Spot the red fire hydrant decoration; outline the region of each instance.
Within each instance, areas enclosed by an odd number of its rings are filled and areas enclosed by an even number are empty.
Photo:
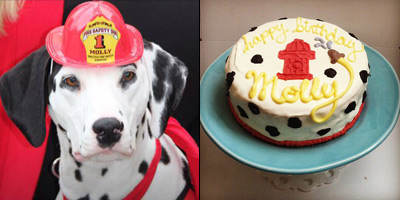
[[[284,64],[283,73],[277,73],[278,79],[288,80],[309,79],[309,80],[313,79],[313,75],[309,73],[309,60],[315,59],[315,51],[312,51],[309,44],[300,39],[296,39],[287,45],[285,50],[279,52],[278,58],[284,60]]]

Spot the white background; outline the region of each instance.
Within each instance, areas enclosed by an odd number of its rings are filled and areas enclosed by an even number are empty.
[[[284,17],[301,17],[313,19],[318,18],[330,23],[335,24],[347,31],[355,34],[359,39],[379,52],[389,61],[399,76],[400,72],[400,1],[396,0],[335,0],[331,1],[323,0],[316,1],[310,0],[306,1],[284,0],[267,1],[213,0],[201,0],[200,5],[201,43],[200,41],[201,55],[200,63],[202,76],[206,69],[217,57],[234,44],[245,33],[252,27]],[[376,149],[366,156],[345,167],[337,182],[318,188],[311,192],[306,193],[292,190],[278,190],[269,182],[259,176],[254,169],[238,162],[221,151],[208,137],[201,129],[200,140],[200,169],[201,199],[323,199],[341,200],[350,199],[400,199],[400,127],[399,122],[387,139]]]

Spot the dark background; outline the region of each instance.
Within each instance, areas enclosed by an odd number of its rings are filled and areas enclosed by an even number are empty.
[[[118,8],[124,18],[126,24],[132,25],[140,31],[144,39],[155,43],[159,45],[165,50],[185,63],[189,70],[189,74],[185,91],[179,106],[173,115],[192,136],[199,145],[199,68],[200,55],[199,51],[199,0],[193,0],[118,0],[111,0],[110,2]],[[52,125],[46,152],[42,168],[37,187],[35,192],[34,199],[54,199],[59,191],[58,180],[50,173],[51,165],[55,158],[59,157],[59,146],[54,124]],[[64,4],[63,25],[69,13],[79,4],[85,2],[84,0],[65,0]]]

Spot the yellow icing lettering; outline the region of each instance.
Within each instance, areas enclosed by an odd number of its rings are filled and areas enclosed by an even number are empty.
[[[259,37],[255,36],[253,39],[253,45],[256,45],[261,41]]]
[[[313,98],[310,93],[309,97],[305,97],[305,93],[307,88],[308,88],[309,84],[310,81],[308,79],[304,79],[300,87],[300,98],[303,103],[307,103],[311,101]]]
[[[276,42],[279,43],[283,43],[285,42],[287,38],[286,33],[288,30],[285,30],[283,24],[281,24],[281,28],[280,29],[278,25],[277,27],[278,31],[281,31],[281,34],[277,36],[279,37],[276,38]],[[280,38],[283,37],[283,39],[281,40],[278,39]]]
[[[303,32],[305,29],[303,25],[302,24],[302,18],[300,17],[299,16],[296,20],[296,29],[292,32]]]
[[[244,34],[242,37],[243,40],[245,45],[244,52],[245,53],[256,46],[257,45],[262,41],[263,41],[263,44],[267,44],[267,39],[269,38],[273,41],[277,42],[278,43],[284,43],[286,40],[286,32],[289,31],[285,29],[283,24],[282,24],[271,27],[264,31],[258,36],[255,36],[251,39],[253,40],[248,41],[246,36]]]
[[[257,93],[257,86],[259,81],[263,78],[263,86],[259,95],[259,100],[263,101],[266,97],[266,89],[268,85],[272,82],[276,82],[273,80],[277,78],[274,77],[270,80],[268,80],[267,74],[264,72],[260,73],[260,75],[257,75],[257,72],[254,70],[250,70],[250,71],[246,73],[246,79],[250,79],[253,78],[254,80],[254,82],[249,93],[249,98],[251,99],[255,97]]]
[[[250,79],[253,78],[253,84],[250,90],[249,95],[250,99],[254,98],[257,94],[257,87],[260,80],[263,79],[263,85],[258,98],[260,101],[264,101],[266,97],[266,90],[268,86],[272,83],[271,99],[277,104],[290,103],[295,103],[300,99],[303,103],[307,103],[312,100],[316,101],[323,98],[327,99],[331,98],[331,99],[313,108],[311,112],[311,117],[315,123],[321,123],[327,121],[332,115],[336,109],[337,105],[337,101],[345,94],[346,94],[351,87],[354,79],[354,73],[352,68],[350,64],[342,57],[337,60],[337,62],[346,68],[350,76],[350,80],[348,85],[342,93],[338,94],[338,83],[336,80],[332,82],[330,91],[328,84],[324,83],[320,89],[320,93],[318,94],[318,89],[320,85],[320,81],[318,77],[314,78],[311,88],[310,95],[306,97],[305,93],[310,83],[309,79],[304,79],[301,84],[300,88],[296,86],[289,86],[285,88],[282,92],[281,97],[278,98],[276,95],[276,88],[278,84],[278,78],[279,77],[275,76],[268,80],[267,73],[263,72],[258,75],[255,70],[251,70],[246,73],[246,79]],[[318,110],[332,104],[332,108],[328,114],[322,117],[315,116]],[[332,98],[330,97],[335,96]]]
[[[251,43],[250,41],[250,44],[247,40],[246,36],[244,34],[242,37],[243,41],[244,39],[245,45],[244,53],[246,53],[246,51],[249,51],[249,45],[252,49],[254,47]]]
[[[262,39],[264,44],[267,44],[266,38],[268,37],[268,30],[265,31],[260,35]]]
[[[364,45],[361,45],[361,50],[356,50],[355,46],[353,46],[353,51],[350,53],[349,54],[347,57],[347,61],[348,60],[351,62],[355,62],[357,58],[357,57],[356,53],[361,52],[365,51],[364,50]]]
[[[319,100],[323,98],[323,96],[322,91],[319,95],[315,94],[318,92],[318,89],[320,82],[319,78],[314,78],[312,85],[311,94],[311,95],[313,98],[313,100]]]

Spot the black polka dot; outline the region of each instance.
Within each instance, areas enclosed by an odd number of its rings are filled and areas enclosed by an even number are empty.
[[[353,33],[349,33],[349,35],[358,40],[358,39]]]
[[[354,110],[355,110],[356,104],[356,102],[354,101],[350,103],[345,110],[346,115],[347,114]]]
[[[328,133],[331,129],[329,128],[325,128],[327,129],[322,129],[317,132],[318,135],[322,136]]]
[[[253,27],[248,31],[251,32],[257,29],[257,27]]]
[[[363,104],[367,96],[367,92],[365,91],[364,90],[362,101]]]
[[[258,107],[253,103],[249,102],[248,105],[249,108],[252,113],[256,115],[260,114],[260,111]]]
[[[235,72],[233,71],[226,74],[226,81],[228,88],[228,90],[231,86],[234,80]]]
[[[282,17],[284,18],[279,18],[279,20],[285,20],[289,18],[286,17]]]
[[[361,79],[363,83],[367,83],[368,76],[370,76],[370,74],[365,70],[361,70],[359,74]]]
[[[332,78],[334,78],[335,77],[337,73],[336,70],[333,69],[333,68],[329,68],[325,70],[324,73],[327,77]]]
[[[270,135],[270,136],[275,137],[280,135],[280,133],[276,127],[272,126],[266,126],[265,129]]]
[[[82,182],[82,177],[81,173],[79,169],[76,169],[75,172],[75,177],[77,181]]]
[[[142,162],[139,167],[139,173],[143,174],[144,175],[145,175],[148,169],[148,165],[146,161],[142,161]]]
[[[228,55],[225,61],[226,64],[227,62],[229,58],[229,57]]]
[[[248,118],[248,115],[247,114],[242,107],[238,106],[237,105],[237,109],[239,110],[241,116],[245,118]]]
[[[292,128],[300,128],[302,126],[302,122],[301,121],[298,117],[292,117],[294,118],[289,118],[288,122],[288,126]]]
[[[323,21],[325,20],[319,19],[315,19],[318,21],[324,22]]]
[[[257,64],[261,64],[263,61],[263,59],[261,55],[259,54],[257,54],[253,56],[251,60],[252,63]]]

